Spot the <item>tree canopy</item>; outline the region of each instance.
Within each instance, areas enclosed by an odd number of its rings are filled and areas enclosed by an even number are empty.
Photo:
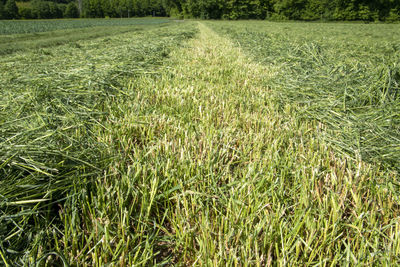
[[[18,10],[15,0],[8,0],[5,4],[2,13],[3,13],[2,16],[3,17],[6,19],[12,19],[17,18],[19,17]]]
[[[282,20],[343,20],[350,21],[354,20],[373,21],[398,21],[400,14],[400,0],[76,0],[52,0],[48,1],[40,0],[33,0],[26,5],[16,9],[15,0],[0,0],[0,18],[6,18],[11,19],[20,17],[25,18],[53,18],[77,16],[84,17],[122,17],[145,16],[171,16],[191,18],[216,19],[259,19]]]

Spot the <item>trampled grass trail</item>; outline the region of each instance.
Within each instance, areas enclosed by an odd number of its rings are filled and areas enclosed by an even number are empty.
[[[269,96],[268,81],[279,69],[254,64],[230,41],[217,35],[200,22],[198,38],[191,40],[186,47],[171,54],[170,60],[157,78],[147,76],[135,81],[132,86],[138,90],[137,98],[126,118],[134,117],[139,109],[143,115],[139,118],[144,123],[138,135],[132,159],[135,163],[130,171],[151,174],[148,180],[143,183],[149,191],[145,219],[154,216],[157,232],[152,249],[163,259],[181,264],[214,265],[257,265],[351,264],[392,263],[398,261],[400,252],[399,221],[399,206],[394,181],[397,174],[380,171],[377,167],[338,156],[317,137],[324,127],[316,122],[298,120],[291,102],[280,112]]]

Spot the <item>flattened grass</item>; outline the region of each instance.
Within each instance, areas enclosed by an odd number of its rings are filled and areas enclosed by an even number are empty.
[[[42,48],[4,56],[0,60],[1,75],[0,82],[1,93],[0,100],[0,247],[3,262],[13,265],[37,263],[46,253],[51,252],[54,258],[64,254],[69,262],[75,261],[83,263],[87,257],[81,253],[95,249],[87,239],[93,239],[87,233],[90,229],[80,231],[82,216],[86,210],[95,211],[100,208],[94,203],[89,203],[87,197],[92,195],[94,186],[102,178],[109,176],[115,177],[116,173],[105,173],[116,161],[123,166],[126,156],[118,146],[113,146],[109,140],[100,139],[101,133],[112,131],[112,119],[109,114],[119,113],[114,104],[122,99],[131,100],[137,92],[132,88],[127,88],[127,81],[141,74],[155,72],[170,51],[186,39],[193,36],[194,28],[186,24],[179,27],[171,25],[168,29],[152,27],[140,32],[118,33],[114,35],[90,40],[80,40],[75,43],[48,48]],[[99,255],[103,260],[107,259],[107,255]],[[85,250],[80,244],[87,244]]]
[[[163,248],[172,254],[172,263],[186,265],[279,265],[392,264],[398,262],[400,240],[398,235],[399,197],[395,183],[397,173],[379,169],[379,167],[338,155],[320,137],[324,130],[318,122],[305,120],[298,116],[297,107],[289,103],[283,104],[275,101],[273,89],[265,87],[279,75],[280,66],[265,66],[254,64],[229,40],[222,38],[206,27],[200,26],[201,32],[199,38],[190,42],[190,48],[173,54],[171,63],[174,67],[165,72],[161,79],[144,81],[137,87],[148,88],[155,83],[155,89],[143,91],[143,98],[152,111],[147,117],[147,121],[156,128],[151,135],[148,152],[140,152],[146,159],[144,167],[157,172],[154,183],[161,186],[155,195],[164,196],[167,191],[168,201],[163,202],[163,197],[154,205],[160,205],[166,219],[159,229],[164,233]]]
[[[126,18],[122,19],[63,19],[41,20],[21,20],[17,21],[13,20],[0,20],[0,35],[22,34],[33,33],[45,32],[58,30],[75,29],[88,28],[103,27],[118,26],[116,27],[127,26],[150,25],[155,25],[162,24],[170,22],[169,19],[161,18]]]
[[[189,42],[186,48],[174,52],[159,76],[142,76],[130,85],[141,90],[134,101],[119,103],[120,109],[126,111],[122,117],[120,113],[113,118],[114,131],[102,137],[127,152],[131,161],[125,166],[118,163],[112,170],[121,174],[121,179],[106,178],[96,185],[96,193],[89,198],[91,203],[97,201],[102,208],[86,218],[85,224],[96,230],[91,245],[104,236],[111,247],[101,242],[94,249],[97,261],[113,250],[126,248],[138,241],[129,237],[129,231],[142,232],[140,239],[145,244],[140,253],[147,256],[148,263],[166,263],[178,265],[284,265],[393,264],[398,262],[399,251],[398,218],[400,210],[398,204],[399,195],[393,182],[397,174],[364,162],[337,155],[320,137],[324,130],[319,123],[307,121],[298,117],[296,107],[288,103],[283,108],[274,98],[272,89],[264,86],[277,77],[280,70],[279,66],[272,68],[254,64],[229,40],[222,38],[206,27],[201,26],[198,38]],[[123,264],[133,263],[136,258],[115,258],[115,262]],[[120,138],[128,135],[135,138]],[[139,124],[134,118],[140,118]]]
[[[382,164],[384,168],[389,167],[400,171],[400,47],[399,43],[400,31],[396,25],[329,24],[307,23],[270,23],[254,22],[218,23],[208,23],[216,30],[230,37],[249,53],[256,61],[269,66],[281,66],[280,73],[267,85],[272,88],[276,99],[283,106],[289,102],[298,106],[298,116],[322,122],[328,129],[326,139],[339,151],[354,158],[359,157],[366,161]]]
[[[64,46],[11,55],[1,63],[5,70],[26,70],[12,72],[2,81],[1,86],[12,86],[13,90],[2,91],[1,116],[2,145],[8,154],[1,155],[0,171],[8,175],[8,179],[0,182],[1,210],[0,249],[2,261],[10,264],[35,263],[62,264],[63,260],[78,265],[222,265],[393,265],[398,263],[400,253],[398,172],[339,153],[326,138],[327,126],[312,117],[307,117],[304,103],[283,101],[287,95],[276,90],[286,64],[255,64],[235,42],[220,36],[205,24],[221,32],[247,23],[237,25],[226,22],[203,22],[196,38],[185,42],[196,33],[192,23],[184,23],[173,27],[118,35],[111,38],[79,42],[79,47]],[[51,59],[49,65],[37,65],[43,58]],[[162,68],[153,68],[162,61]]]

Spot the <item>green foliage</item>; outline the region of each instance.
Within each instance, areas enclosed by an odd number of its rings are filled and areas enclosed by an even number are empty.
[[[170,9],[169,8],[169,13],[170,17],[179,19],[183,19],[184,17],[180,11],[176,8],[175,7]]]
[[[168,16],[207,19],[226,19],[230,20],[249,19],[292,20],[342,20],[353,21],[357,20],[370,21],[384,21],[393,22],[398,20],[398,12],[400,5],[399,0],[374,0],[370,1],[362,0],[353,0],[349,1],[337,0],[216,0],[102,0],[81,0],[80,13],[80,17],[94,18],[115,17]],[[39,18],[60,18],[65,12],[66,4],[77,2],[68,0],[57,0],[48,2],[44,0],[31,0],[35,3],[34,17]],[[38,1],[43,1],[39,6]]]
[[[17,5],[16,4],[15,0],[7,0],[6,4],[4,5],[3,16],[6,19],[15,19],[19,18],[18,9]]]
[[[32,13],[32,8],[25,6],[23,6],[19,8],[19,14],[20,18],[25,19],[30,19],[34,18],[33,14]]]
[[[302,17],[302,13],[306,5],[306,1],[304,0],[283,0],[281,1],[275,1],[274,8],[275,12],[282,15],[287,18],[292,19],[298,20]]]
[[[48,1],[38,0],[33,0],[31,4],[32,8],[32,14],[35,18],[40,19],[44,19],[51,18],[50,6]]]
[[[258,19],[263,18],[264,14],[264,6],[263,6],[261,1],[257,1],[235,0],[231,0],[226,2],[226,4],[224,8],[225,18],[234,19],[232,20],[239,19]]]
[[[66,7],[64,14],[64,17],[67,18],[79,18],[79,12],[78,8],[74,2],[70,2]]]
[[[359,6],[358,15],[359,19],[360,19],[364,21],[369,21],[373,20],[373,15],[368,6],[366,5],[361,5]]]
[[[65,4],[59,4],[54,2],[48,1],[38,0],[34,0],[31,2],[27,4],[29,5],[21,5],[20,9],[20,13],[21,17],[27,19],[31,18],[44,19],[63,18],[63,10],[65,10]]]
[[[49,6],[50,18],[63,18],[63,13],[59,6],[60,5],[53,2],[49,2]]]
[[[308,0],[306,4],[306,6],[302,15],[302,19],[307,20],[329,20],[333,19],[332,14],[333,3],[329,0]]]
[[[391,9],[389,14],[387,18],[386,16],[386,21],[391,22],[395,22],[400,20],[400,18],[399,11],[396,9]]]
[[[275,21],[284,21],[288,20],[288,17],[287,17],[283,14],[273,12],[269,17],[268,20]]]
[[[188,17],[192,17],[204,19],[216,19],[221,18],[221,14],[222,10],[224,4],[219,0],[189,0],[183,4],[182,5],[184,14]]]
[[[3,5],[2,1],[0,1],[0,20],[4,18],[4,3]]]

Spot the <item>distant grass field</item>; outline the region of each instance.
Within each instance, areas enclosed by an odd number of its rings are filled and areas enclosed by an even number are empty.
[[[112,36],[117,34],[144,30],[148,28],[165,26],[170,22],[168,19],[156,18],[135,18],[131,19],[96,19],[54,20],[11,21],[0,21],[0,55],[9,54],[18,51],[19,52],[47,47],[52,47],[68,43],[71,44],[77,41],[81,41],[87,39],[92,39],[107,36]]]
[[[140,18],[126,18],[122,19],[62,19],[56,20],[19,20],[15,21],[7,20],[0,20],[0,35],[20,34],[44,32],[58,30],[75,29],[86,28],[90,28],[102,26],[123,26],[146,25],[150,25],[168,23],[169,21],[168,19]]]
[[[0,154],[0,265],[11,266],[135,266],[139,265],[252,266],[358,265],[392,266],[400,263],[399,123],[398,70],[399,62],[398,29],[392,25],[380,25],[209,21],[151,24],[145,25],[104,26],[0,36]]]

